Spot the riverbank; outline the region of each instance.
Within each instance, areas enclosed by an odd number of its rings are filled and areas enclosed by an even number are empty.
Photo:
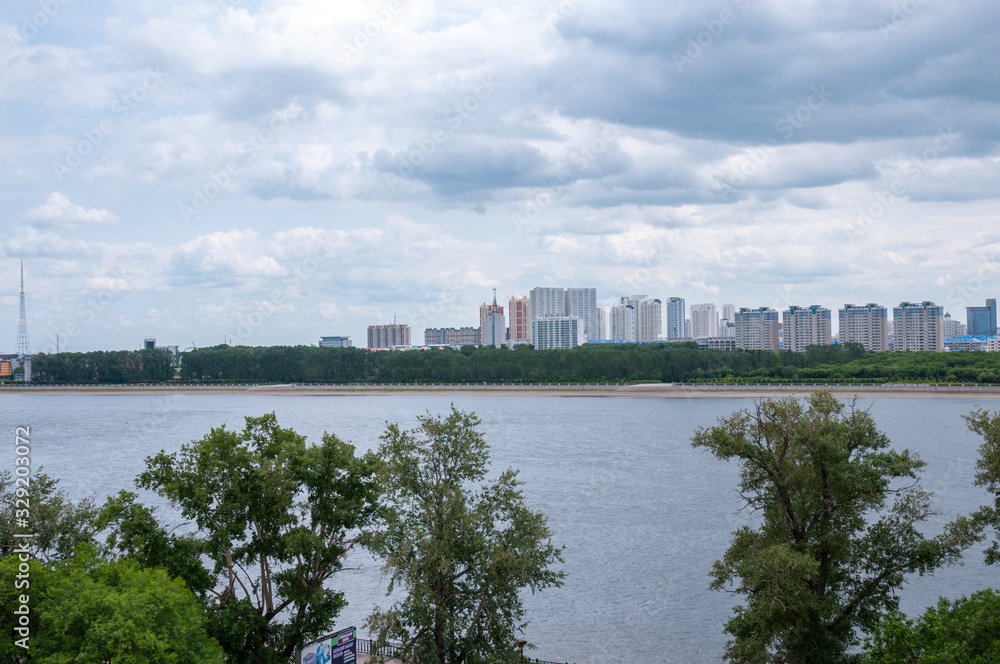
[[[79,394],[109,395],[116,394],[182,395],[207,394],[233,394],[315,396],[388,395],[411,394],[454,395],[478,394],[504,396],[543,396],[633,398],[731,398],[798,397],[807,396],[816,390],[825,389],[839,396],[857,396],[895,398],[967,398],[1000,399],[1000,386],[887,385],[688,385],[657,383],[633,385],[488,385],[313,385],[293,384],[271,385],[118,385],[96,386],[48,386],[36,385],[0,387],[0,396],[8,394],[49,394],[56,395]]]

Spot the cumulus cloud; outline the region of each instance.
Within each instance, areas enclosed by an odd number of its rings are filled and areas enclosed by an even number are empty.
[[[106,209],[87,209],[70,201],[68,197],[58,192],[52,192],[43,204],[25,212],[22,218],[33,225],[44,226],[74,227],[81,224],[115,224],[119,223],[119,218]]]

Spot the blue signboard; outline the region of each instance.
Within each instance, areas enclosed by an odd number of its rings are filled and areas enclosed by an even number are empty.
[[[356,628],[352,627],[324,637],[303,647],[300,659],[300,664],[353,664],[356,660]]]

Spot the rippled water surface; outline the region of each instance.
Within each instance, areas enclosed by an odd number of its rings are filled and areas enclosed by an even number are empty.
[[[12,441],[15,425],[31,425],[34,465],[42,465],[74,499],[93,495],[100,500],[132,484],[148,456],[162,449],[172,451],[221,424],[241,429],[244,416],[276,411],[280,426],[291,427],[315,441],[329,430],[363,450],[375,447],[387,420],[413,427],[419,414],[446,412],[450,403],[478,414],[491,449],[494,473],[511,465],[519,470],[529,505],[546,513],[557,544],[565,545],[566,585],[527,598],[530,641],[539,646],[532,656],[565,662],[704,663],[720,661],[726,639],[721,629],[734,603],[726,594],[707,590],[710,565],[724,553],[732,530],[747,522],[749,515],[738,513],[737,468],[690,446],[691,436],[699,426],[711,426],[719,416],[754,405],[752,399],[635,399],[529,396],[404,396],[95,395],[3,395],[0,425]],[[922,483],[937,494],[941,523],[957,513],[967,513],[987,499],[972,483],[979,438],[968,432],[961,417],[977,404],[973,399],[867,399],[877,421],[897,447],[910,447],[928,462]],[[916,614],[943,594],[952,598],[988,586],[997,575],[983,568],[979,551],[968,554],[967,563],[912,582],[900,592],[903,611]],[[350,605],[338,620],[338,626],[361,625],[374,603],[388,604],[377,563],[360,553],[350,563],[360,570],[338,573],[332,584],[346,592]],[[13,466],[13,446],[9,446],[3,467]]]

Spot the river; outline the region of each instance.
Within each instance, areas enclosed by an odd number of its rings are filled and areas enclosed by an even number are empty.
[[[315,396],[195,395],[73,395],[7,394],[0,397],[2,427],[12,441],[16,425],[30,425],[33,466],[43,466],[73,498],[102,498],[133,486],[133,478],[144,469],[144,458],[163,449],[171,451],[221,425],[241,429],[244,416],[276,411],[278,422],[317,442],[326,430],[364,450],[375,447],[388,419],[410,428],[421,413],[445,413],[450,405],[477,412],[492,453],[492,476],[509,466],[519,469],[528,505],[547,514],[555,544],[565,546],[566,585],[526,597],[529,641],[537,645],[532,657],[582,664],[610,662],[706,664],[720,662],[726,638],[722,630],[736,599],[708,589],[710,565],[727,549],[731,531],[748,522],[736,492],[738,469],[689,444],[697,427],[712,425],[718,417],[754,404],[749,398],[673,399],[463,395]],[[987,493],[972,484],[979,438],[967,430],[961,417],[978,403],[964,398],[921,399],[869,398],[861,401],[898,448],[908,447],[928,462],[921,483],[935,493],[940,514],[931,526],[932,532],[957,513],[967,513],[987,501]],[[943,569],[930,577],[912,579],[900,593],[902,609],[912,616],[943,594],[953,598],[995,584],[996,572],[983,567],[980,547],[966,556],[966,565]],[[377,562],[360,552],[351,559],[353,569],[336,574],[331,585],[345,591],[349,604],[336,626],[361,625],[374,603],[388,605]],[[146,494],[166,518],[177,517],[155,497]],[[13,445],[7,447],[2,467],[13,467]]]

